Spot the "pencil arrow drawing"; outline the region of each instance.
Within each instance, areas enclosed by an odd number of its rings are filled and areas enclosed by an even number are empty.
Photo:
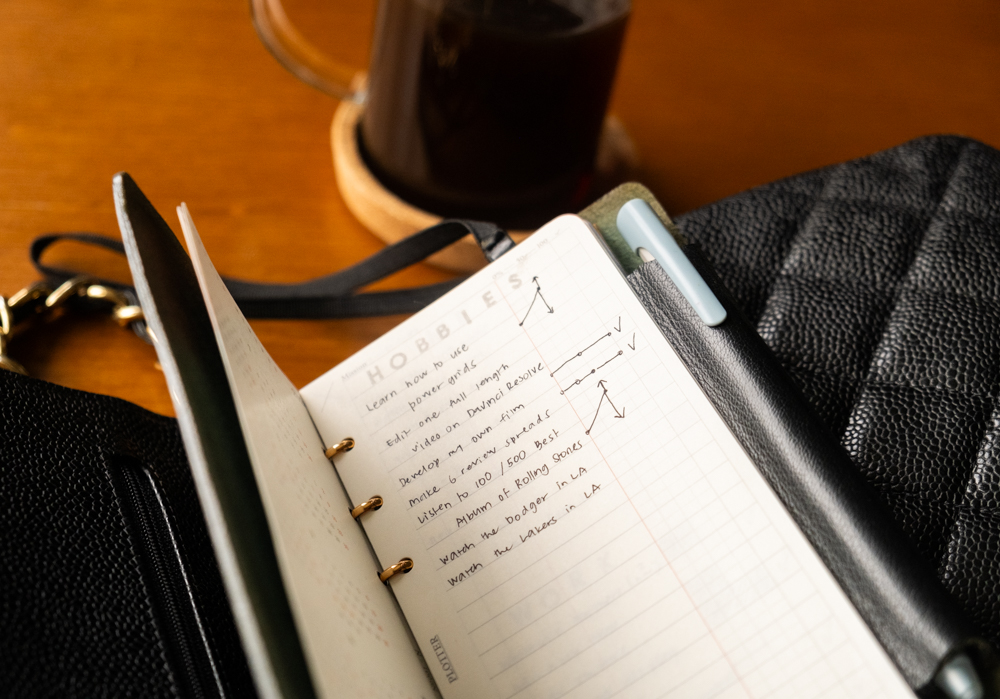
[[[604,379],[598,381],[598,385],[602,390],[602,394],[594,414],[591,424],[585,432],[588,436],[593,428],[601,408],[605,401],[611,406],[615,413],[614,417],[620,419],[625,417],[625,410],[623,406],[620,412],[610,399]]]
[[[618,320],[618,324],[616,328],[614,329],[618,332],[621,332],[621,316],[619,316]]]
[[[605,384],[605,380],[601,379],[597,384],[603,389],[603,394],[607,399],[612,408],[615,412],[615,418],[625,418],[625,412],[624,405],[620,413],[611,401],[610,397],[608,395],[607,389]]]
[[[535,293],[524,317],[518,326],[523,326],[529,315],[534,305],[536,300],[540,298],[550,314],[554,313],[554,308],[549,305],[542,294],[537,275],[531,279],[535,283],[536,289]]]
[[[627,343],[627,345],[630,349],[634,351],[635,349],[635,333],[633,333],[633,339],[631,343]]]

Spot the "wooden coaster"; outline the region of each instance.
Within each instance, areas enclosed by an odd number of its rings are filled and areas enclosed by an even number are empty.
[[[335,113],[331,128],[331,141],[335,171],[339,189],[349,209],[364,226],[386,243],[394,243],[422,229],[438,223],[441,218],[404,201],[382,185],[366,167],[359,152],[356,131],[364,107],[355,103],[342,101]],[[610,115],[605,122],[595,162],[595,197],[630,179],[636,168],[637,160],[635,149],[622,123]],[[467,272],[481,268],[485,263],[482,253],[472,237],[468,236],[427,259],[428,263],[450,271]],[[510,231],[516,243],[522,241],[531,231]]]

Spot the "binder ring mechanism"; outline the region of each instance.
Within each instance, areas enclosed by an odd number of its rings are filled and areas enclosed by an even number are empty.
[[[398,562],[388,567],[379,574],[379,578],[381,582],[385,583],[391,578],[397,574],[404,574],[413,569],[414,563],[412,559],[407,557],[402,559]]]
[[[355,445],[355,439],[348,437],[325,450],[325,457],[332,460],[334,456],[340,453],[349,451],[353,449]]]
[[[412,559],[407,557],[392,565],[379,573],[379,578],[381,582],[385,583],[396,574],[404,574],[412,570],[414,563]],[[385,503],[380,495],[375,495],[351,510],[351,516],[356,519],[366,512],[377,510]],[[337,454],[349,451],[355,447],[355,439],[348,437],[325,450],[325,456],[332,461]]]
[[[351,516],[356,519],[366,512],[377,510],[382,507],[384,502],[381,496],[375,495],[359,505],[351,509]],[[353,449],[355,445],[355,439],[348,437],[325,450],[325,457],[332,461],[335,456],[340,453],[349,451]]]
[[[351,511],[351,516],[356,519],[366,512],[380,509],[384,502],[381,496],[377,495],[373,496],[363,503],[355,507]]]

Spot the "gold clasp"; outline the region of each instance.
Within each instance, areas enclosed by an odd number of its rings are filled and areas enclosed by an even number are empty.
[[[124,326],[134,321],[143,319],[141,307],[130,304],[128,298],[121,292],[111,287],[100,284],[94,279],[84,275],[73,278],[65,282],[49,294],[45,301],[45,306],[50,309],[58,308],[74,296],[84,296],[91,299],[109,301],[112,305],[111,315],[120,325]]]
[[[108,301],[112,306],[110,314],[115,321],[123,327],[133,322],[144,320],[141,306],[130,304],[127,296],[122,292],[99,283],[92,277],[80,275],[65,282],[54,289],[44,281],[36,282],[22,289],[7,299],[0,295],[0,368],[26,374],[22,366],[7,355],[9,341],[15,330],[13,309],[25,309],[20,312],[22,322],[26,320],[25,313],[30,319],[32,312],[36,316],[44,313],[53,314],[74,297],[81,296],[92,299]]]
[[[56,309],[62,306],[72,297],[85,294],[86,287],[92,282],[92,278],[81,275],[68,280],[62,284],[46,297],[44,304],[47,309]]]
[[[110,301],[113,305],[111,314],[118,324],[123,327],[134,321],[145,319],[140,306],[130,304],[128,298],[121,292],[115,289],[98,284],[92,284],[86,288],[85,293],[88,298],[106,300]]]
[[[0,296],[0,336],[5,338],[10,335],[13,329],[13,321],[11,311],[8,302],[4,297]]]
[[[26,376],[25,368],[7,355],[7,347],[10,335],[13,331],[13,317],[7,299],[0,295],[0,369],[12,371]]]
[[[47,282],[41,281],[37,281],[17,292],[8,299],[8,304],[11,309],[15,309],[48,296],[53,290],[51,286]],[[36,312],[41,310],[44,306],[36,306]]]

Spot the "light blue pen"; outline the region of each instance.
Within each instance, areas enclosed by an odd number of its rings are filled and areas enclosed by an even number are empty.
[[[649,261],[649,255],[656,259],[670,278],[707,326],[717,326],[726,319],[726,311],[647,202],[641,199],[632,199],[621,208],[617,216],[617,226],[630,248],[642,257],[644,261]],[[950,699],[983,699],[984,687],[969,657],[964,653],[958,653],[942,665],[935,677],[935,682]]]
[[[672,281],[706,325],[715,327],[726,319],[726,310],[688,259],[672,236],[646,201],[637,198],[629,201],[620,208],[617,217],[617,227],[632,250],[643,257],[640,250],[647,251],[656,259]]]

